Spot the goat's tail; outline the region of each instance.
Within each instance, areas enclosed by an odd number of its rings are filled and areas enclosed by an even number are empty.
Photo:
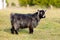
[[[14,18],[14,14],[12,12],[10,15],[10,18]]]
[[[12,12],[10,15],[11,23],[14,19],[14,14]]]

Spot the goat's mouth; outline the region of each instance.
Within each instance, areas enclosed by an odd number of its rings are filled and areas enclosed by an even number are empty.
[[[45,18],[47,16],[43,15],[42,18]]]
[[[47,16],[42,17],[45,18]]]

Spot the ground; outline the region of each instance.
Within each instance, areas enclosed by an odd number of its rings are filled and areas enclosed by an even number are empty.
[[[37,11],[37,9],[38,9],[40,8],[35,9],[37,8],[28,8],[23,7],[19,8],[8,8],[0,10],[0,40],[60,40],[60,8],[55,8],[51,9],[41,8],[39,9],[46,9],[46,18],[41,20],[38,25],[34,30],[34,33],[33,34],[29,34],[29,32],[28,28],[26,29],[21,29],[19,30],[19,34],[18,35],[14,34],[11,34],[10,30],[11,26],[10,19],[10,14],[11,12],[16,13],[14,12],[21,13],[26,13],[24,14],[29,13],[33,13]]]

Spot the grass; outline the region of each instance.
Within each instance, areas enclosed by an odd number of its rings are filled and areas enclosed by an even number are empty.
[[[36,11],[38,9],[30,8],[5,8],[7,9],[0,10],[0,40],[60,40],[60,30],[59,32],[60,28],[60,10],[59,12],[60,9],[57,8],[56,10],[56,8],[52,9],[47,9],[46,14],[46,18],[41,20],[39,23],[39,25],[34,29],[34,33],[33,34],[29,34],[29,31],[27,27],[27,29],[23,29],[19,30],[19,34],[18,35],[14,34],[11,34],[10,31],[11,26],[10,21],[10,13],[12,12],[25,13],[32,13]],[[33,9],[33,10],[32,11],[32,9]]]

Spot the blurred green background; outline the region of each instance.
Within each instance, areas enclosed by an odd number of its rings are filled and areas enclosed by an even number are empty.
[[[20,6],[25,6],[30,5],[28,6],[33,6],[37,5],[41,7],[50,7],[51,5],[55,7],[60,8],[60,0],[17,0],[19,5]],[[11,0],[6,0],[7,4],[10,4],[8,2]],[[11,3],[14,3],[14,1],[17,1],[15,0]],[[14,6],[17,2],[14,4],[13,4]]]

